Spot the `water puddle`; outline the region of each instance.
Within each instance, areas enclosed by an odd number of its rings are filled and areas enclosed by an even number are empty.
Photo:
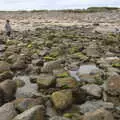
[[[87,65],[81,65],[78,71],[79,75],[88,74],[89,74],[93,71],[98,71],[100,69],[98,68],[97,67],[95,64],[89,64]]]
[[[31,95],[35,95],[33,94],[38,93],[37,91],[38,87],[37,84],[32,84],[29,79],[29,76],[18,76],[14,78],[14,79],[18,80],[16,79],[21,80],[25,82],[25,86],[22,87],[17,89],[16,96],[16,98],[31,97],[33,96]]]
[[[74,78],[75,80],[80,81],[80,79],[78,75],[77,76],[77,71],[69,71],[70,76]]]
[[[79,69],[75,71],[71,71],[71,69],[69,72],[70,76],[74,78],[78,81],[80,81],[80,77],[78,76],[83,75],[88,75],[92,72],[95,72],[99,70],[99,68],[96,68],[98,67],[94,64],[90,64],[86,65],[81,65]]]

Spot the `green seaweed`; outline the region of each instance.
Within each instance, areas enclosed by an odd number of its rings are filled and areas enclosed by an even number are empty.
[[[63,73],[57,75],[57,77],[63,77],[61,78],[68,77],[69,77],[69,74],[67,72],[63,72]]]

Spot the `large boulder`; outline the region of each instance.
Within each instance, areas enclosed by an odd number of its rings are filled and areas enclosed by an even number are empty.
[[[120,105],[120,101],[119,103],[120,99],[119,100],[120,96],[120,76],[119,75],[115,75],[113,76],[108,78],[108,82],[107,80],[104,86],[104,91],[105,89],[104,95],[104,99],[107,101],[114,103],[116,105]]]
[[[120,94],[120,76],[119,75],[115,75],[111,77],[110,77],[106,83],[105,85],[105,89],[108,94],[115,96]]]
[[[89,112],[85,114],[83,120],[114,120],[112,113],[111,113],[108,111],[102,108],[100,109],[99,109],[94,112]]]
[[[14,103],[6,103],[8,104],[4,104],[4,105],[0,107],[0,120],[12,120],[16,115],[17,117],[17,113],[13,104]]]
[[[53,86],[55,84],[56,80],[55,76],[48,74],[41,74],[37,80],[37,85],[38,83],[39,88],[47,88]]]
[[[109,102],[105,102],[100,100],[96,101],[88,101],[83,104],[79,106],[80,110],[80,112],[84,114],[88,112],[95,112],[96,110],[101,108],[102,107],[106,109],[110,109],[110,110],[114,108],[114,104]]]
[[[51,97],[53,103],[56,109],[61,109],[61,110],[65,109],[71,105],[72,103],[72,94],[71,90],[63,90],[55,92],[54,92]]]
[[[0,88],[1,88],[4,94],[4,102],[7,102],[13,99],[16,92],[17,86],[15,82],[16,81],[9,80],[7,80],[5,81],[0,84]]]
[[[27,63],[29,60],[28,59],[30,58],[24,55],[20,55],[17,59],[15,63],[13,63],[13,65],[11,67],[12,70],[18,70],[25,69],[27,67]]]
[[[52,61],[44,63],[44,65],[41,71],[44,72],[49,72],[47,73],[53,72],[54,69],[57,69],[62,67],[61,63],[62,64],[64,61],[63,59],[59,59],[61,60]]]
[[[18,80],[16,79],[21,80],[24,82],[25,82],[25,83],[24,87],[18,88],[16,92],[16,98],[30,98],[34,96],[34,94],[37,94],[38,93],[37,89],[38,91],[38,87],[37,84],[31,84],[29,78],[29,76],[16,76],[18,77],[14,77],[14,79]]]
[[[37,105],[42,105],[44,102],[42,98],[35,98],[37,99],[31,98],[22,98],[20,99],[16,99],[14,102],[14,103],[16,110],[20,111],[18,112],[23,112]]]
[[[30,109],[29,109],[22,113],[16,116],[13,120],[45,120],[44,117],[44,110],[43,106],[38,105],[36,106],[35,106]]]
[[[89,85],[85,85],[81,87],[82,89],[87,91],[87,93],[95,97],[100,98],[102,94],[102,88],[95,84],[87,84]]]
[[[17,60],[11,67],[11,68],[13,71],[18,70],[24,69],[28,66],[27,65],[24,61],[20,60]]]
[[[71,77],[66,77],[64,78],[58,78],[56,81],[56,87],[65,87],[72,88],[77,87],[77,81]]]

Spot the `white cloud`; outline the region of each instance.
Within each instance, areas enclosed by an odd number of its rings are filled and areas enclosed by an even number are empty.
[[[0,9],[3,10],[13,10],[28,9],[58,9],[73,8],[81,8],[93,6],[113,6],[120,7],[120,0],[108,0],[110,1],[106,0],[0,0]]]

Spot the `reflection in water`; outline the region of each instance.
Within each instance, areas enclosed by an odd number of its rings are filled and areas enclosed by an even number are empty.
[[[96,70],[97,72],[99,70],[96,66],[95,64],[89,64],[87,65],[81,65],[78,71],[80,74],[80,75],[85,74],[90,74],[91,72]]]
[[[80,81],[80,79],[78,75],[77,76],[77,71],[69,71],[70,76],[74,78],[78,81]]]
[[[78,75],[79,72],[79,75],[88,74],[89,74],[93,71],[98,71],[99,70],[96,66],[95,64],[89,64],[87,65],[81,65],[79,69],[75,71],[69,71],[70,76],[74,78],[78,81],[80,81],[80,79]]]

